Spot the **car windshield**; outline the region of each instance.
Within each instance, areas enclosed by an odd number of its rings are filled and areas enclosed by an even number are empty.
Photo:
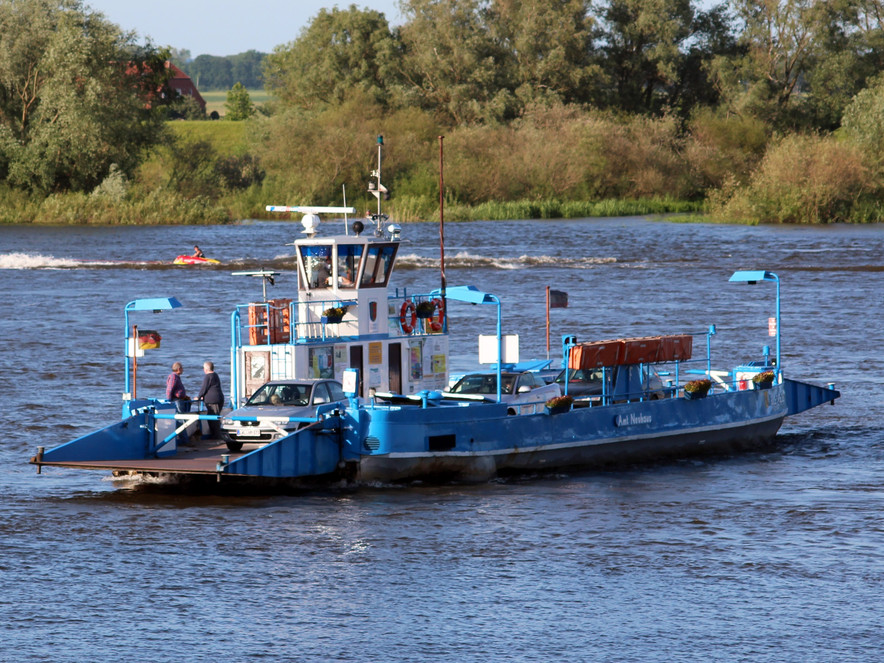
[[[496,379],[496,374],[475,374],[465,376],[454,385],[451,389],[451,393],[474,394],[497,394]],[[503,386],[502,391],[503,394],[512,394],[517,376],[513,374],[503,374],[502,379]]]
[[[569,376],[569,383],[586,383],[601,382],[603,378],[603,373],[602,369],[571,369]],[[564,370],[557,377],[555,382],[559,384],[564,384]]]
[[[246,402],[246,406],[265,405],[294,406],[305,406],[309,404],[310,399],[311,385],[297,384],[264,384]]]

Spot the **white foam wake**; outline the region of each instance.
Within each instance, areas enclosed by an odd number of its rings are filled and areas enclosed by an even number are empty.
[[[0,254],[0,269],[17,269],[21,270],[34,269],[62,269],[80,266],[79,262],[73,259],[58,258],[51,256],[18,252],[14,253]]]
[[[534,266],[553,265],[560,267],[564,266],[579,269],[589,269],[597,265],[615,263],[617,258],[611,257],[567,257],[543,255],[537,256],[524,255],[516,257],[490,256],[473,254],[468,252],[460,252],[450,256],[446,256],[446,268],[474,268],[479,267],[512,270],[526,269]],[[399,254],[398,263],[399,268],[429,268],[438,266],[439,259],[410,254],[404,255]]]

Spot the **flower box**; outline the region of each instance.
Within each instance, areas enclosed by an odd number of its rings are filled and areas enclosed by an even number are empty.
[[[701,379],[688,382],[684,386],[684,397],[689,400],[694,400],[704,398],[706,397],[712,385],[711,381],[707,379]]]
[[[756,389],[770,389],[775,379],[775,375],[773,371],[765,371],[757,374],[752,378]]]
[[[570,411],[573,403],[573,398],[567,394],[563,396],[553,397],[545,403],[547,414],[557,414]]]
[[[418,318],[427,319],[433,316],[436,308],[432,301],[422,301],[416,305],[416,314]]]
[[[322,323],[327,324],[337,324],[341,322],[347,310],[347,307],[330,307],[324,311],[321,320]]]

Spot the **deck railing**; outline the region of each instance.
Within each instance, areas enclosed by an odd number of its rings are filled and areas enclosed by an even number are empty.
[[[359,311],[356,300],[327,299],[304,302],[288,299],[275,299],[264,302],[237,305],[234,315],[234,345],[270,345],[301,342],[320,342],[333,338],[348,338],[357,336],[360,332]],[[439,300],[429,295],[404,295],[397,292],[384,303],[388,310],[377,313],[387,318],[388,334],[392,337],[402,337],[431,335],[447,330],[447,318],[437,310],[431,318],[420,317],[417,310],[421,303]],[[342,319],[332,319],[324,314],[330,308],[347,308]],[[305,310],[309,319],[302,319],[300,312]]]

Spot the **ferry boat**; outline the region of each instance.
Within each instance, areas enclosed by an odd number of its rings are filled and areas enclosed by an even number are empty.
[[[129,317],[140,311],[159,311],[182,306],[175,297],[137,300],[125,305],[126,373],[122,420],[52,449],[39,448],[31,462],[39,468],[46,466],[112,471],[118,476],[155,475],[176,479],[203,476],[213,480],[303,484],[429,480],[479,481],[512,473],[579,469],[763,447],[772,443],[785,417],[837,399],[840,395],[833,385],[819,386],[786,378],[781,362],[779,327],[779,276],[767,270],[737,271],[730,281],[776,283],[776,354],[766,349],[758,359],[729,369],[713,369],[707,332],[705,358],[695,358],[693,336],[686,334],[580,342],[567,334],[562,340],[562,368],[596,372],[599,393],[570,398],[568,380],[563,381],[563,398],[530,402],[530,391],[515,405],[506,401],[501,379],[505,371],[529,369],[543,385],[538,368],[548,368],[549,362],[508,366],[516,339],[502,334],[500,298],[469,284],[413,294],[392,284],[403,230],[381,213],[380,163],[371,189],[378,198],[378,213],[349,225],[346,234],[324,236],[320,231],[320,214],[354,214],[354,207],[267,207],[268,211],[303,214],[304,236],[293,243],[299,290],[292,299],[266,298],[235,306],[231,315],[231,408],[236,409],[263,384],[271,380],[335,378],[342,383],[345,400],[321,404],[310,417],[241,417],[242,421],[256,420],[303,424],[270,441],[240,441],[228,447],[223,440],[179,442],[181,432],[204,429],[215,415],[179,412],[164,398],[135,398],[133,364],[138,353],[139,334]],[[480,338],[480,363],[493,363],[497,393],[471,394],[449,392],[449,331],[458,303],[496,307],[497,332]],[[267,283],[276,272],[247,272]]]

